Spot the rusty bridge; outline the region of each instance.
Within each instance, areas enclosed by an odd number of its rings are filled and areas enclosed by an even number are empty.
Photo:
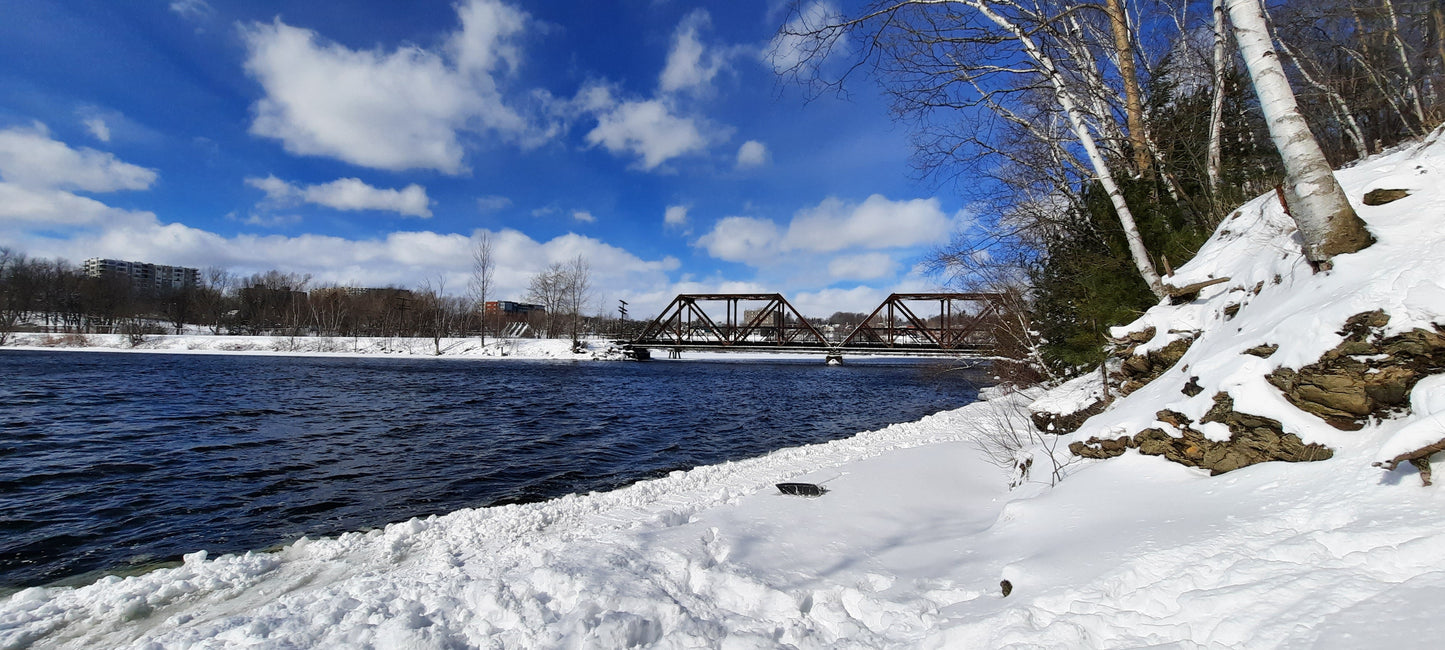
[[[1002,295],[991,293],[893,293],[860,323],[845,332],[831,326],[817,326],[807,320],[781,294],[680,294],[634,338],[624,342],[629,354],[639,359],[649,358],[649,349],[666,349],[675,358],[684,350],[822,353],[831,361],[847,355],[986,356],[993,350],[992,326],[997,322]]]

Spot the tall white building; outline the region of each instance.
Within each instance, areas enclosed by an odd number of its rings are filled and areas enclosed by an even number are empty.
[[[199,284],[199,270],[195,268],[173,266],[99,258],[92,258],[85,261],[82,268],[89,277],[100,277],[108,274],[128,277],[135,286],[152,287],[156,289],[172,289]]]

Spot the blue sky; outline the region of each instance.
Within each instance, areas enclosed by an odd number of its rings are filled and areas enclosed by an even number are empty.
[[[491,232],[498,254],[496,298],[522,298],[529,277],[552,263],[584,254],[593,266],[599,306],[627,299],[638,316],[655,313],[677,292],[779,291],[809,315],[872,309],[889,291],[931,289],[935,283],[914,271],[919,258],[967,219],[959,196],[913,178],[906,125],[895,124],[872,83],[855,83],[850,97],[808,100],[774,73],[789,44],[772,40],[786,16],[781,2],[421,0],[406,2],[163,0],[0,0],[0,199],[0,243],[39,257],[112,257],[253,273],[272,268],[311,275],[314,283],[411,286],[441,277],[450,292],[464,291],[472,237]]]

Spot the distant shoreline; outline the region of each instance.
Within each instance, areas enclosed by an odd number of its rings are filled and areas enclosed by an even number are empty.
[[[16,333],[0,349],[23,351],[144,353],[353,358],[416,358],[492,360],[625,360],[623,353],[608,340],[599,338],[583,339],[583,352],[573,353],[570,339],[514,339],[488,338],[484,346],[478,337],[441,338],[439,345],[428,337],[306,337],[190,334],[172,335],[149,335],[133,346],[128,336],[117,334],[68,334]]]

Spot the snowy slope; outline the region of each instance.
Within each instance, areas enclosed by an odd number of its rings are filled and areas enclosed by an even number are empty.
[[[1028,426],[1020,409],[1039,395],[1009,395],[852,438],[672,475],[619,490],[533,504],[464,511],[331,539],[302,541],[275,553],[209,558],[199,552],[180,567],[78,588],[27,589],[0,603],[0,647],[624,647],[823,648],[1164,647],[1407,648],[1439,646],[1445,618],[1445,492],[1421,486],[1410,466],[1387,472],[1369,464],[1392,448],[1433,435],[1445,393],[1437,377],[1420,382],[1410,414],[1345,433],[1288,405],[1262,376],[1274,367],[1305,365],[1341,341],[1338,329],[1350,315],[1383,307],[1392,315],[1391,331],[1434,326],[1445,311],[1445,146],[1376,158],[1339,174],[1353,200],[1379,187],[1411,189],[1412,197],[1360,211],[1380,242],[1321,275],[1309,272],[1273,195],[1247,204],[1172,281],[1178,286],[1209,277],[1231,277],[1190,304],[1155,308],[1126,331],[1156,328],[1155,347],[1186,329],[1202,332],[1175,370],[1128,396],[1060,442],[1157,426],[1154,413],[1166,407],[1197,418],[1217,390],[1232,394],[1238,410],[1278,419],[1286,430],[1335,448],[1334,458],[1314,463],[1261,463],[1218,476],[1132,451],[1111,460],[1073,462],[1058,487],[1047,486],[1047,457],[1036,454],[1032,482],[1010,492],[1010,471],[985,462],[975,442],[1006,427]],[[770,484],[786,480],[822,481],[830,492],[818,498],[780,496]],[[1075,401],[1089,389],[1080,383],[1047,398],[1055,402]],[[1268,359],[1240,353],[1263,342],[1280,346]],[[1204,390],[1194,398],[1180,391],[1191,375]],[[1224,308],[1243,304],[1231,319]]]

